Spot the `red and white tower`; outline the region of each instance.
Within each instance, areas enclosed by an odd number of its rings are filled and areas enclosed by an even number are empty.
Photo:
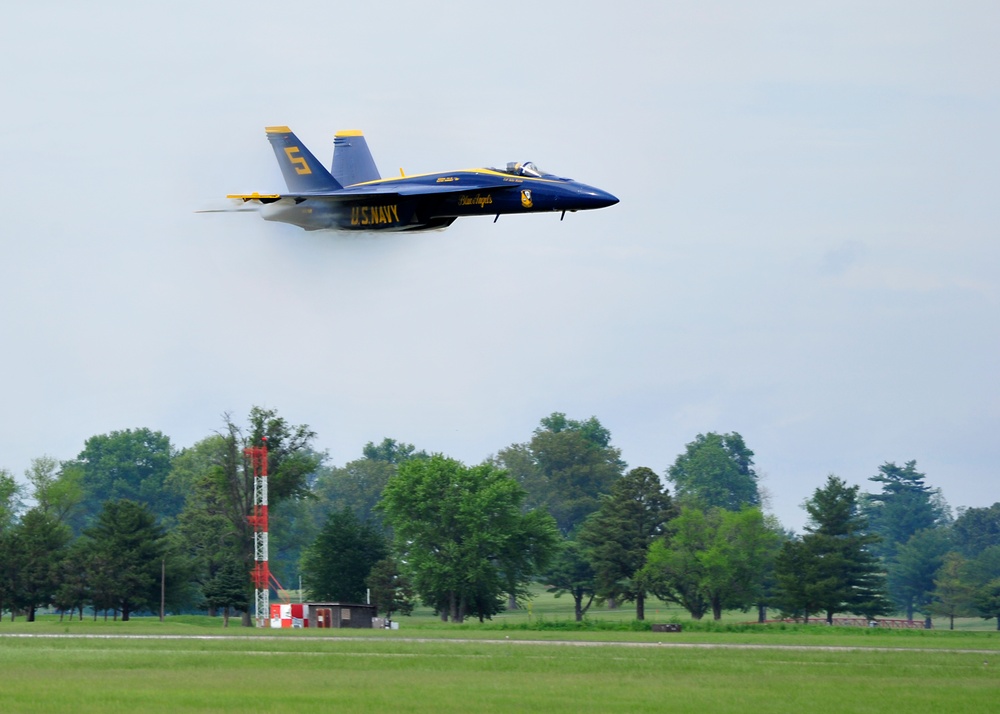
[[[253,484],[254,490],[253,513],[247,518],[254,531],[254,553],[255,561],[252,575],[255,591],[255,615],[257,627],[270,627],[269,591],[271,579],[268,562],[268,501],[267,486],[268,464],[267,437],[262,437],[262,446],[249,447],[244,450],[245,456],[249,458],[253,472]]]

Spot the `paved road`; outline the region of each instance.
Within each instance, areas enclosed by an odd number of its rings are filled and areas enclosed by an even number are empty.
[[[722,643],[689,643],[664,641],[648,642],[502,639],[430,638],[408,637],[361,637],[339,636],[321,640],[302,639],[297,642],[318,641],[328,642],[409,643],[486,644],[495,645],[605,647],[703,649],[815,651],[846,652],[851,651],[953,653],[991,655],[1000,656],[1000,650],[952,648],[794,645]],[[105,640],[209,640],[232,641],[278,641],[275,637],[254,635],[169,635],[95,634],[24,633],[0,633],[0,638],[51,638]]]

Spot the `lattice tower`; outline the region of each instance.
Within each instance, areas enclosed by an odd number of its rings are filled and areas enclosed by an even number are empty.
[[[249,458],[253,472],[253,484],[254,494],[252,515],[248,515],[248,520],[253,529],[254,539],[254,566],[252,577],[255,590],[255,615],[257,627],[270,627],[269,591],[271,578],[268,561],[268,510],[267,471],[268,463],[267,438],[263,437],[261,446],[249,447],[244,450],[244,454]]]

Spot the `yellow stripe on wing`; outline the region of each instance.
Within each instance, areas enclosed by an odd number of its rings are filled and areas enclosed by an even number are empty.
[[[539,177],[523,176],[515,175],[492,169],[484,168],[476,168],[474,169],[466,169],[449,172],[436,172],[420,174],[413,174],[402,176],[406,179],[423,178],[435,176],[446,177],[453,176],[456,174],[477,174],[500,177],[507,179],[512,179],[511,183],[531,182],[554,183],[563,183],[563,181]],[[353,186],[371,185],[394,181],[398,182],[401,178],[396,177],[392,178],[384,178],[356,184]]]
[[[251,194],[230,194],[225,197],[228,199],[236,199],[243,200],[244,202],[253,200],[270,199],[274,199],[276,200],[281,198],[281,194],[262,194],[255,192]]]

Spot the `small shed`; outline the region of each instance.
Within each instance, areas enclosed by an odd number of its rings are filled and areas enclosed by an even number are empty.
[[[308,627],[333,628],[372,628],[372,621],[376,614],[376,606],[367,604],[334,602],[330,603],[308,603]]]
[[[375,606],[366,604],[334,602],[330,603],[312,602],[311,603],[271,604],[271,628],[297,628],[308,627],[331,628],[372,628],[372,620],[376,614]]]

